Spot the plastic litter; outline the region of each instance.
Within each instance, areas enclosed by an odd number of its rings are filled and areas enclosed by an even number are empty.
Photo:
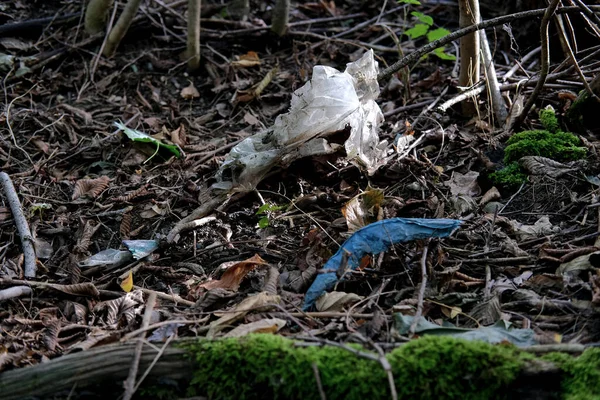
[[[155,251],[159,246],[159,242],[155,240],[122,240],[123,243],[128,249],[136,260],[141,259],[149,255]]]
[[[308,310],[312,307],[317,299],[325,292],[332,289],[338,281],[338,277],[336,273],[342,262],[344,254],[348,254],[346,269],[356,269],[360,264],[360,260],[369,253],[375,255],[387,251],[392,244],[418,239],[423,239],[433,237],[445,237],[450,235],[454,229],[458,228],[461,223],[459,220],[447,219],[394,218],[393,218],[376,222],[359,229],[349,238],[343,244],[333,257],[331,257],[319,272],[316,279],[308,290],[305,299],[303,309]]]
[[[423,317],[417,323],[415,333],[422,335],[446,335],[469,340],[479,340],[494,344],[507,341],[519,347],[531,346],[539,344],[535,332],[531,329],[521,329],[513,328],[509,322],[502,320],[491,326],[482,327],[475,329],[458,328],[451,324],[447,323],[443,326],[437,325],[428,321]],[[414,317],[396,313],[394,317],[396,329],[400,335],[404,335],[408,334]]]
[[[344,72],[325,66],[314,66],[312,79],[293,93],[289,112],[278,116],[272,128],[246,139],[232,149],[217,173],[217,182],[212,188],[237,191],[252,191],[270,169],[277,165],[284,166],[299,158],[335,152],[338,145],[327,143],[324,137],[348,127],[352,128],[344,146],[349,160],[364,168],[371,174],[387,162],[388,145],[386,141],[380,141],[377,130],[384,119],[381,111],[375,100],[379,94],[379,86],[377,81],[378,65],[371,50],[364,54],[362,58],[348,65]]]
[[[107,249],[99,252],[93,255],[82,261],[78,265],[81,267],[94,267],[98,266],[113,267],[117,267],[125,264],[133,259],[132,254],[128,251],[122,251],[114,249]]]

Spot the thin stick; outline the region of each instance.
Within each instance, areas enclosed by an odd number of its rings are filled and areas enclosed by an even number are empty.
[[[549,69],[550,58],[549,49],[548,25],[558,6],[561,0],[552,0],[545,12],[542,19],[540,31],[541,55],[541,68],[537,84],[519,116],[515,120],[512,126],[508,127],[511,130],[517,129],[524,121],[544,86]]]
[[[132,362],[127,379],[125,382],[125,391],[123,396],[123,400],[130,400],[133,396],[135,392],[135,380],[139,368],[139,364],[144,343],[142,334],[136,345]],[[146,304],[146,306],[142,322],[142,328],[146,328],[149,325],[154,307],[157,297],[155,292],[149,294]]]
[[[149,289],[143,288],[136,286],[134,286],[134,289],[138,289],[147,294],[151,294],[154,293],[157,297],[161,299],[170,301],[192,307],[195,303],[191,301],[186,300],[175,294],[169,294]]]
[[[315,378],[320,396],[321,400],[325,400],[327,399],[322,384],[319,371],[316,362],[312,362],[312,367]]]
[[[419,321],[422,315],[424,298],[424,295],[427,283],[427,268],[426,264],[429,242],[424,247],[421,259],[421,283],[419,291],[418,298],[417,309],[414,317],[409,329],[409,337],[412,337],[415,333],[416,328]]]
[[[487,79],[484,81],[488,84],[488,88],[490,95],[491,107],[496,118],[496,126],[503,127],[507,119],[508,113],[503,99],[501,93],[494,65],[491,51],[485,30],[480,30],[480,39],[482,55],[482,59],[484,64],[484,71]]]
[[[24,256],[24,276],[30,278],[35,278],[37,266],[36,263],[36,256],[33,239],[27,220],[25,216],[15,188],[9,175],[4,172],[0,172],[0,183],[2,184],[6,198],[10,207],[17,230],[21,239],[21,245]]]

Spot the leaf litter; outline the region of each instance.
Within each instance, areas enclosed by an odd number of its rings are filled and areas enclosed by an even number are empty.
[[[144,29],[163,31],[154,25],[132,27],[139,41],[123,44],[113,59],[102,60],[90,76],[88,52],[97,52],[98,40],[81,41],[70,29],[53,28],[36,33],[37,47],[18,35],[2,42],[7,71],[15,71],[3,83],[8,105],[0,120],[0,162],[13,181],[36,241],[37,277],[23,280],[24,262],[13,215],[3,192],[0,207],[0,328],[7,334],[0,338],[4,358],[0,370],[34,364],[72,352],[117,341],[139,328],[148,293],[158,293],[156,323],[167,323],[150,331],[152,338],[161,341],[173,336],[237,336],[260,331],[289,336],[310,334],[325,339],[360,340],[352,333],[359,329],[377,344],[404,341],[411,334],[458,334],[520,345],[561,342],[586,344],[600,341],[600,271],[598,263],[599,161],[593,128],[580,135],[589,153],[585,161],[562,163],[537,155],[521,159],[529,179],[516,187],[498,187],[489,174],[502,165],[502,132],[492,130],[484,103],[480,120],[466,125],[453,110],[442,113],[433,106],[454,96],[449,83],[454,63],[443,59],[453,51],[447,47],[387,81],[376,82],[376,65],[365,76],[357,66],[366,52],[352,43],[358,36],[324,42],[317,36],[292,33],[309,41],[276,42],[259,30],[246,36],[224,35],[218,19],[203,26],[203,39],[212,47],[203,54],[207,72],[191,77],[177,61],[177,52],[158,35],[150,37]],[[313,94],[303,87],[324,78],[347,79],[342,86],[350,90],[351,100],[339,103],[343,112],[324,116],[326,128],[290,130],[283,120],[296,118],[292,111],[308,112],[301,100]],[[53,15],[60,10],[9,6],[4,12],[18,21]],[[396,44],[388,37],[372,47],[376,56],[395,62]],[[547,87],[543,104],[552,103],[564,123],[565,98]],[[296,9],[296,18],[329,18],[326,6]],[[415,17],[426,22],[423,34],[445,14],[431,8]],[[429,277],[421,305],[418,295],[424,249]],[[424,222],[436,225],[416,237],[400,230]],[[496,61],[500,76],[510,71],[519,55]],[[394,23],[402,13],[381,15],[378,7],[358,10]],[[409,53],[423,38],[406,36],[401,44]],[[257,159],[256,150],[266,151],[253,174],[244,169]],[[319,107],[336,104],[326,91],[318,96]],[[341,22],[329,21],[321,29],[337,32]],[[350,14],[358,7],[351,2],[335,12]],[[178,241],[168,240],[174,226],[180,226]],[[375,31],[364,31],[360,41],[377,38]],[[70,56],[72,49],[83,49],[84,60]],[[367,120],[346,119],[358,109]],[[148,4],[148,15],[160,15],[162,11]],[[214,185],[228,194],[213,198]],[[298,312],[316,303],[318,311]],[[411,332],[417,308],[422,315]],[[528,123],[535,128],[541,124],[533,117]],[[56,60],[42,58],[56,50]],[[194,214],[205,206],[207,216]],[[513,71],[511,80],[525,78]]]

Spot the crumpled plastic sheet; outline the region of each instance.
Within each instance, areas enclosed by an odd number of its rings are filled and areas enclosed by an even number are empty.
[[[349,252],[346,268],[355,270],[360,264],[361,259],[368,254],[375,255],[387,251],[393,244],[418,239],[424,239],[434,237],[447,237],[461,224],[461,220],[447,219],[394,218],[370,224],[358,230],[349,238],[345,241],[335,255],[331,257],[319,272],[316,279],[306,293],[303,310],[308,311],[323,293],[332,289],[338,281],[337,271],[341,264],[345,253]]]
[[[478,340],[493,344],[505,342],[509,342],[519,347],[525,347],[539,344],[536,333],[531,329],[520,329],[512,327],[510,323],[502,320],[491,326],[480,327],[476,329],[471,329],[459,328],[446,322],[443,326],[437,325],[421,317],[416,325],[415,333],[422,335],[443,335],[452,336],[468,340]],[[397,313],[394,316],[394,326],[400,335],[407,335],[414,320],[413,316],[404,315]]]
[[[212,188],[225,190],[244,191],[252,191],[274,165],[287,165],[298,158],[336,152],[335,145],[327,143],[323,138],[350,125],[351,133],[344,145],[346,150],[348,159],[365,168],[370,175],[387,162],[388,142],[379,140],[378,129],[384,118],[380,109],[375,100],[379,94],[379,87],[377,79],[378,66],[371,49],[358,60],[348,64],[346,70],[342,72],[327,66],[315,65],[311,80],[293,93],[289,112],[278,116],[272,128],[245,139],[231,150],[216,175],[217,182]]]

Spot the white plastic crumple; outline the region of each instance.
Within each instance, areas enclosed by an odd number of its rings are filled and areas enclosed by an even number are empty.
[[[329,153],[336,151],[336,145],[329,145],[324,138],[331,134],[344,129],[348,124],[351,128],[351,133],[344,145],[349,160],[366,169],[370,175],[387,161],[387,141],[379,142],[378,129],[384,119],[381,111],[375,100],[379,94],[379,88],[377,80],[378,64],[374,59],[373,53],[370,49],[359,60],[348,64],[345,72],[340,72],[333,68],[319,65],[314,67],[312,79],[293,93],[289,112],[278,116],[272,128],[246,139],[232,149],[217,173],[217,182],[213,188],[237,191],[246,191],[253,190],[271,168],[277,165],[287,165],[298,158]]]

